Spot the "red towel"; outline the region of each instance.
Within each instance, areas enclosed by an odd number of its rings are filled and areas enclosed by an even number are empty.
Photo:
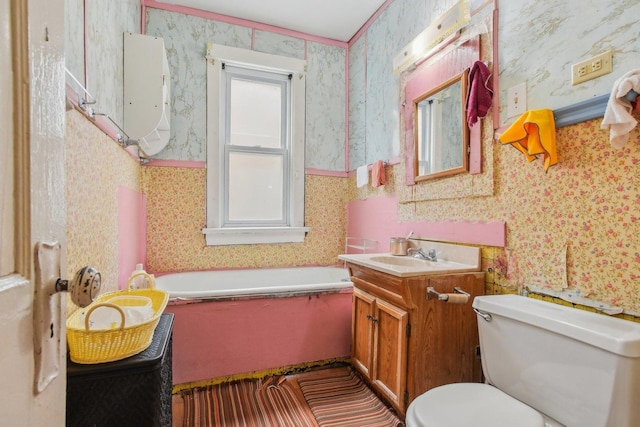
[[[385,185],[386,181],[385,170],[383,161],[379,160],[372,164],[372,186],[377,187]]]
[[[492,100],[493,92],[490,88],[489,84],[489,80],[491,76],[491,72],[484,63],[480,61],[476,61],[472,66],[469,75],[469,90],[467,100],[467,116],[468,126],[471,127],[478,121],[478,118],[484,118],[487,114],[492,105]]]

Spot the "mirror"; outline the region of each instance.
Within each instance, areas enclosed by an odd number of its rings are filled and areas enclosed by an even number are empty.
[[[469,130],[465,119],[465,105],[467,86],[468,69],[415,99],[414,100],[414,120],[415,156],[415,180],[419,181],[457,174],[468,171]]]

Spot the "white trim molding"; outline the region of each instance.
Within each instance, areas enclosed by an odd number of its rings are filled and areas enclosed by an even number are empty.
[[[309,227],[253,227],[251,228],[206,228],[202,230],[206,237],[207,246],[208,245],[260,244],[281,243],[300,243],[304,241],[306,234],[310,229]]]
[[[202,231],[205,235],[207,245],[259,244],[276,243],[303,242],[309,227],[304,226],[305,144],[305,109],[306,61],[226,46],[208,43],[206,52],[207,68],[207,225]],[[221,93],[222,64],[244,66],[263,71],[284,72],[291,75],[291,125],[289,187],[289,224],[285,226],[271,226],[223,227],[223,221],[224,183],[220,173],[223,157],[224,138],[221,134],[221,120],[222,114]]]

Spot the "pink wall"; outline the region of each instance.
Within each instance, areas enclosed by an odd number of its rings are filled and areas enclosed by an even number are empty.
[[[378,251],[384,252],[389,251],[389,237],[406,237],[410,231],[414,231],[414,236],[422,239],[502,247],[506,246],[506,226],[504,221],[479,222],[463,221],[441,221],[437,222],[419,221],[400,222],[397,216],[398,204],[397,197],[393,194],[352,201],[347,204],[347,236],[378,240]]]
[[[247,299],[169,305],[164,312],[175,313],[173,340],[173,383],[178,384],[207,380],[235,374],[248,373],[324,360],[349,356],[351,341],[351,291],[340,293],[281,298]]]
[[[146,263],[146,198],[144,194],[124,186],[118,186],[118,252],[119,256],[118,263],[118,285],[120,289],[126,288],[128,279],[130,275],[135,269],[137,263]]]

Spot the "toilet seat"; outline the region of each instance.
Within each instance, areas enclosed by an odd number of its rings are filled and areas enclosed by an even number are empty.
[[[544,417],[537,411],[503,392],[495,387],[485,384],[477,383],[455,383],[434,388],[419,396],[410,404],[406,417],[406,427],[514,427],[545,427]]]

